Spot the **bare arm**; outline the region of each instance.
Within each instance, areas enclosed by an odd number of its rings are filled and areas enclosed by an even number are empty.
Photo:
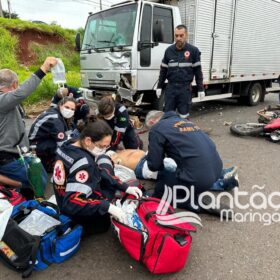
[[[3,175],[0,175],[0,183],[4,185],[10,186],[11,187],[20,188],[22,187],[22,183],[19,181],[14,180],[7,177]]]

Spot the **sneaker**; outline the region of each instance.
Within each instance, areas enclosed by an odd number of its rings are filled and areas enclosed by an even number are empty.
[[[234,176],[229,176],[231,177],[226,176],[226,178],[222,179],[221,178],[216,181],[212,186],[210,189],[210,191],[229,191],[236,187],[239,187],[239,184],[238,173],[235,173]]]
[[[230,177],[235,176],[236,172],[237,174],[238,167],[236,166],[232,166],[234,167],[227,168],[222,170],[221,180],[222,179],[226,179]]]
[[[239,182],[238,173],[235,174],[235,175],[228,178],[224,179],[224,190],[229,191],[235,188],[235,187],[239,187]]]

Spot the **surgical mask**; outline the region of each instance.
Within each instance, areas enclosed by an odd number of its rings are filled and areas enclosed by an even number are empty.
[[[66,119],[68,119],[74,116],[74,111],[70,109],[66,108],[61,108],[61,111],[60,109],[62,116]]]
[[[88,150],[93,156],[97,157],[103,154],[105,154],[106,150],[105,148],[103,149],[99,148],[95,146],[93,149],[88,149]]]
[[[114,112],[111,116],[105,118],[104,116],[105,121],[106,120],[110,120],[113,119],[115,115],[114,116]]]

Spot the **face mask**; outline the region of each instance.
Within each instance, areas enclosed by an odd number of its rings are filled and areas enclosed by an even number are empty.
[[[107,149],[102,149],[95,146],[94,148],[90,150],[89,148],[88,150],[92,155],[96,157],[101,155],[104,154],[105,154],[106,150]]]
[[[70,109],[65,108],[61,108],[61,112],[62,116],[66,119],[68,119],[74,116],[74,111]]]
[[[110,116],[105,118],[104,116],[105,121],[106,120],[112,120],[110,119],[114,118],[114,113]]]

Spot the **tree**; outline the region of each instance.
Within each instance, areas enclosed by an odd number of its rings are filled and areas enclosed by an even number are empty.
[[[3,17],[5,18],[9,18],[9,12],[4,10],[3,11]],[[14,13],[11,13],[11,18],[14,19],[19,19],[19,18],[18,14]]]
[[[3,13],[1,0],[0,1],[0,17],[3,17]]]

